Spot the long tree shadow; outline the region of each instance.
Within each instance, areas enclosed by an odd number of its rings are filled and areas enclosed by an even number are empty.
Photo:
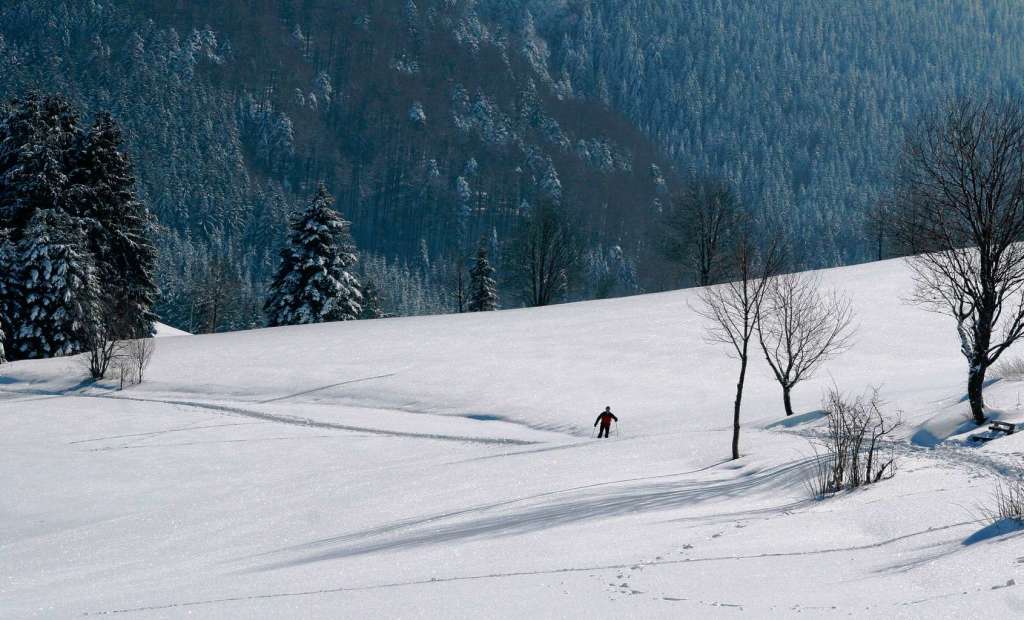
[[[721,481],[674,481],[641,483],[614,490],[585,488],[569,497],[529,504],[521,508],[512,508],[506,503],[481,508],[473,512],[487,512],[501,508],[500,513],[439,525],[437,516],[371,529],[290,548],[294,550],[329,545],[338,545],[308,556],[269,564],[253,570],[272,570],[361,555],[498,536],[513,536],[585,521],[694,506],[700,503],[740,496],[754,489],[765,491],[801,487],[813,464],[813,458],[790,462],[768,470]],[[401,529],[411,529],[408,533],[389,536]],[[465,510],[452,516],[466,516]]]

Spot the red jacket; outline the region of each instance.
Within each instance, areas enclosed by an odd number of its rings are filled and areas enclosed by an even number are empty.
[[[602,427],[610,427],[611,423],[613,420],[617,422],[618,420],[616,416],[610,412],[605,411],[599,414],[593,426],[597,426],[599,422]]]

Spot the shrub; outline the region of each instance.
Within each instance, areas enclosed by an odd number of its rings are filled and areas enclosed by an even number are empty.
[[[883,403],[877,389],[852,399],[833,388],[825,397],[822,409],[828,413],[826,432],[815,443],[816,460],[808,482],[808,487],[814,497],[824,497],[840,491],[874,483],[894,476],[896,468],[896,458],[891,436],[902,424],[899,416],[889,417],[882,410]]]
[[[1024,523],[1024,477],[1016,477],[1000,483],[997,487],[993,497],[994,506],[989,510],[989,516],[993,522],[1011,520]]]
[[[152,358],[155,348],[155,341],[151,338],[138,339],[125,341],[118,344],[114,365],[118,372],[121,390],[127,385],[137,385],[143,381],[145,372]]]

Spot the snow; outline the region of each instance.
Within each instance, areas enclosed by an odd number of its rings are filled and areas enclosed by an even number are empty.
[[[781,394],[762,359],[753,364],[745,402],[741,461],[727,461],[736,364],[722,347],[704,342],[693,290],[528,310],[339,323],[159,340],[145,383],[118,393],[112,384],[89,384],[77,359],[28,361],[0,366],[0,618],[112,615],[131,617],[648,617],[1017,617],[1024,609],[1022,531],[1008,524],[990,525],[981,513],[998,481],[1020,463],[1024,433],[973,447],[966,442],[965,368],[950,321],[904,303],[911,277],[902,262],[893,261],[821,272],[823,283],[851,295],[860,328],[853,348],[794,391],[795,418],[783,420]],[[906,426],[895,479],[824,501],[810,501],[804,483],[813,455],[807,437],[821,422],[820,397],[833,384],[852,393],[879,386],[891,412],[902,411]],[[988,402],[1009,421],[1024,421],[1017,405],[1024,384],[998,380],[987,388]],[[622,419],[618,438],[591,440],[593,418],[607,404]]]
[[[190,333],[159,322],[156,325],[156,332],[155,336],[158,338],[174,337],[191,335]]]

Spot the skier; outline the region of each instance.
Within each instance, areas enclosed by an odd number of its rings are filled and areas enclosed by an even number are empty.
[[[610,406],[607,406],[603,412],[599,414],[594,424],[595,428],[600,422],[600,429],[598,434],[598,438],[608,438],[612,421],[618,422],[617,418],[611,411]]]

